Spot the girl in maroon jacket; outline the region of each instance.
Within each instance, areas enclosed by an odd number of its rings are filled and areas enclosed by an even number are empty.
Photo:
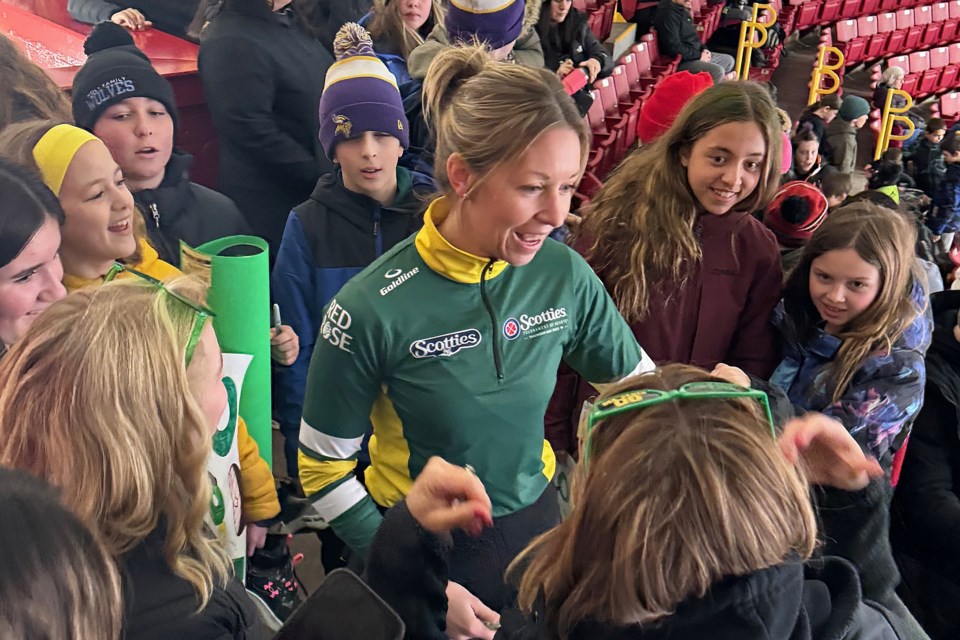
[[[655,142],[631,155],[607,181],[587,210],[577,244],[604,283],[639,341],[658,364],[671,362],[686,363],[710,369],[720,362],[732,363],[755,376],[769,376],[778,360],[771,315],[780,297],[782,276],[776,239],[751,213],[763,209],[773,196],[780,179],[781,140],[779,120],[769,94],[753,83],[733,82],[717,85],[694,97],[679,114],[670,129]],[[548,437],[558,451],[575,451],[574,430],[582,400],[596,393],[572,375],[562,372],[546,420]]]

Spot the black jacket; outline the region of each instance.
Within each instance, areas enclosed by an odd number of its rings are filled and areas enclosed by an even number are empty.
[[[888,521],[885,505],[889,492],[889,481],[880,478],[861,492],[820,491],[820,516],[831,528],[849,530],[844,542],[827,544],[824,556],[804,564],[796,559],[746,576],[726,579],[715,585],[706,596],[682,603],[673,616],[649,626],[616,627],[588,620],[576,626],[569,640],[767,640],[894,640],[918,640],[926,637],[892,591],[899,580],[888,546],[871,542],[885,539]],[[374,542],[368,564],[368,583],[401,615],[407,626],[408,638],[443,639],[448,546],[445,540],[421,530],[403,503],[389,510]],[[550,637],[538,624],[512,610],[503,612],[497,640],[531,640]]]
[[[933,143],[924,136],[919,141],[908,154],[905,154],[905,162],[913,162],[913,173],[918,188],[931,197],[935,193],[946,173],[946,167],[939,143]]]
[[[614,65],[613,59],[591,30],[586,17],[575,9],[571,8],[563,24],[544,28],[543,22],[538,23],[537,28],[544,55],[545,67],[553,71],[557,70],[564,59],[571,59],[575,67],[592,57],[600,63],[601,71],[598,77],[606,77],[612,72]],[[572,34],[568,41],[563,37],[565,32]]]
[[[960,291],[947,291],[930,296],[935,319],[934,337],[926,358],[927,381],[924,404],[913,426],[893,506],[900,518],[895,518],[894,536],[899,550],[903,550],[952,577],[960,586],[960,435],[957,428],[960,423],[960,346],[953,333],[960,307]]]
[[[254,605],[241,584],[235,579],[230,580],[225,588],[215,588],[207,604],[202,611],[196,613],[198,603],[196,593],[190,583],[173,573],[163,558],[163,530],[161,525],[133,550],[121,558],[119,564],[123,582],[125,608],[124,613],[123,640],[264,640],[270,636],[264,628]]]
[[[212,20],[202,37],[198,63],[207,102],[220,142],[219,189],[237,204],[255,234],[267,239],[275,256],[290,209],[308,197],[320,176],[334,168],[324,155],[318,139],[318,107],[327,69],[332,63],[332,56],[318,41],[308,36],[290,10],[264,16],[243,15],[228,8]]]
[[[134,200],[144,218],[149,242],[158,252],[161,259],[179,267],[180,258],[179,243],[181,239],[192,247],[226,236],[250,234],[250,229],[236,205],[227,197],[210,189],[189,181],[189,169],[193,160],[192,155],[175,150],[166,167],[165,177],[158,188],[134,192]]]
[[[198,0],[126,0],[119,4],[105,0],[67,0],[67,10],[74,19],[84,23],[93,24],[109,20],[113,14],[127,8],[137,9],[152,23],[154,28],[181,38],[187,38],[186,31],[197,9]]]
[[[660,0],[654,15],[654,25],[657,31],[659,51],[668,56],[673,57],[679,54],[682,62],[698,61],[704,48],[689,9],[683,6],[676,4],[671,0]]]
[[[368,13],[373,5],[373,0],[314,0],[311,4],[309,20],[316,30],[316,37],[332,55],[333,51],[333,41],[337,32],[345,22],[357,22]]]
[[[345,187],[340,170],[322,177],[308,200],[296,207],[289,216],[272,274],[271,289],[274,301],[279,305],[284,319],[300,337],[300,350],[297,360],[289,367],[276,368],[274,413],[284,433],[295,433],[299,430],[308,369],[316,338],[321,326],[323,309],[344,284],[395,245],[420,229],[428,197],[435,189],[433,179],[398,166],[398,193],[394,203],[387,207],[364,195],[353,192]]]

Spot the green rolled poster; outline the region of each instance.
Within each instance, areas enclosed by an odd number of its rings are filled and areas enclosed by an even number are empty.
[[[185,273],[198,276],[209,282],[207,304],[215,314],[214,326],[222,352],[253,356],[246,374],[243,393],[240,400],[239,413],[246,423],[249,433],[258,445],[260,454],[272,469],[271,400],[270,314],[268,246],[263,239],[251,236],[229,236],[192,248],[181,242],[181,268]]]

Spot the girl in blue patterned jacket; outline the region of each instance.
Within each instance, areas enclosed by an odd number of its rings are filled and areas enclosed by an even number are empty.
[[[876,457],[889,473],[895,452],[905,438],[904,428],[912,422],[922,403],[925,378],[924,355],[930,342],[932,325],[927,308],[923,276],[916,271],[914,255],[915,231],[901,215],[868,202],[859,202],[833,212],[806,244],[800,261],[788,278],[783,300],[775,312],[773,321],[782,336],[783,358],[769,381],[784,391],[797,414],[816,410],[840,420],[865,451]],[[715,373],[741,384],[750,384],[741,371],[720,364]]]

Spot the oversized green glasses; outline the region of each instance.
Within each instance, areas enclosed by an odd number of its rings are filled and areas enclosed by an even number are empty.
[[[746,388],[730,383],[705,381],[686,384],[675,390],[644,389],[625,391],[597,403],[588,415],[584,456],[585,463],[589,460],[591,434],[595,426],[602,420],[612,416],[653,406],[676,400],[683,401],[711,399],[740,398],[749,398],[757,400],[764,409],[772,436],[776,438],[776,432],[767,394],[759,390]]]
[[[196,313],[196,318],[187,343],[185,353],[185,366],[189,366],[199,341],[206,319],[215,317],[215,313],[208,308],[167,288],[160,280],[119,263],[115,263],[104,277],[104,283],[112,281],[121,273],[127,273],[148,282],[174,299],[188,307]]]

